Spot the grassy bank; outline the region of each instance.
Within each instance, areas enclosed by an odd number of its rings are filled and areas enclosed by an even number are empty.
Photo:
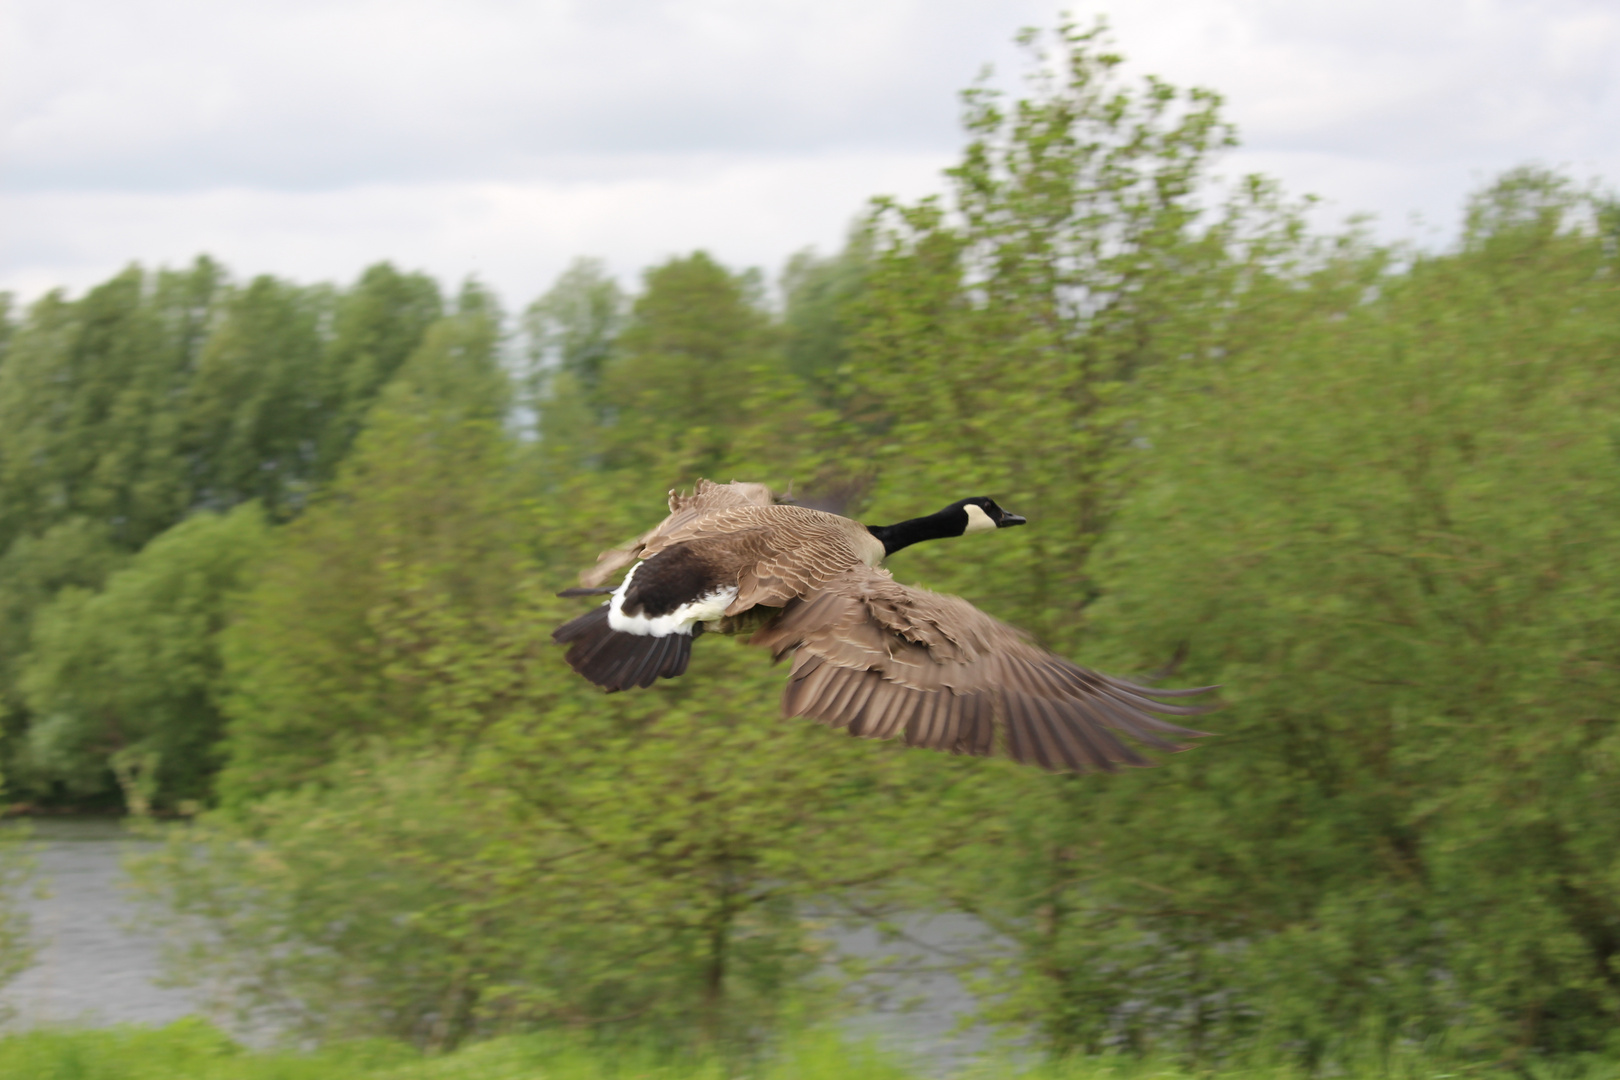
[[[630,1051],[570,1046],[546,1037],[516,1036],[479,1043],[446,1055],[427,1057],[402,1044],[376,1040],[330,1046],[312,1053],[272,1052],[247,1050],[205,1022],[187,1019],[164,1028],[44,1029],[0,1038],[0,1080],[732,1080],[921,1080],[933,1073],[824,1034],[804,1038],[755,1068],[728,1068],[716,1061],[662,1059]],[[1620,1062],[1599,1058],[1535,1059],[1510,1067],[1502,1063],[1450,1064],[1416,1050],[1393,1057],[1371,1058],[1320,1074],[1338,1080],[1460,1080],[1516,1077],[1525,1080],[1620,1080]],[[1017,1075],[1023,1080],[1306,1080],[1306,1074],[1291,1067],[1240,1067],[1206,1070],[1125,1058],[1084,1058],[1029,1068],[993,1060],[977,1062],[955,1073],[956,1080],[982,1080]]]
[[[600,1080],[717,1080],[738,1074],[715,1061],[662,1059],[638,1052],[564,1045],[545,1037],[515,1036],[475,1044],[446,1055],[425,1057],[403,1044],[378,1040],[332,1045],[311,1053],[249,1051],[203,1021],[184,1020],[163,1028],[45,1029],[0,1038],[0,1080]],[[765,1080],[909,1080],[918,1074],[868,1051],[823,1037],[802,1040],[777,1060],[747,1074]]]

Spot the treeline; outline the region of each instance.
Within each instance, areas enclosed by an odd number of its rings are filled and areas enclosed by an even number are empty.
[[[951,953],[991,1020],[1031,1034],[1052,1054],[1123,1049],[1213,1060],[1264,1050],[1325,1067],[1347,1048],[1415,1041],[1484,1060],[1609,1049],[1620,1014],[1620,304],[1616,205],[1546,173],[1515,172],[1475,196],[1455,247],[1430,255],[1312,234],[1274,187],[1251,179],[1208,207],[1210,161],[1233,140],[1213,94],[1125,84],[1095,32],[1063,29],[1019,101],[976,89],[965,101],[969,143],[944,200],[877,203],[841,254],[795,258],[776,291],[699,253],[651,268],[632,297],[587,260],[523,312],[511,337],[492,297],[377,266],[348,290],[233,281],[207,261],[184,273],[126,273],[75,302],[51,295],[7,326],[0,372],[0,484],[7,782],[14,800],[120,798],[131,810],[210,810],[141,872],[157,918],[204,930],[176,960],[190,978],[227,977],[239,1002],[314,1036],[385,1032],[440,1047],[488,1032],[557,1025],[723,1045],[756,1042],[827,1001],[825,945],[809,914],[886,925],[901,913],[968,912],[988,933]],[[1029,517],[1030,528],[905,552],[900,577],[957,593],[1103,670],[1225,686],[1217,738],[1152,770],[1078,778],[855,741],[776,714],[781,674],[752,649],[705,639],[688,678],[606,697],[570,673],[547,638],[581,603],[554,598],[594,556],[660,518],[665,492],[706,475],[840,497],[865,520],[898,519],[984,493]]]

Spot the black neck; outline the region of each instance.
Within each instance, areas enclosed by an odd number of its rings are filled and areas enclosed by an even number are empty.
[[[890,526],[867,526],[868,530],[883,543],[886,556],[921,541],[962,536],[969,521],[966,512],[959,506],[954,506],[928,516],[911,519]]]

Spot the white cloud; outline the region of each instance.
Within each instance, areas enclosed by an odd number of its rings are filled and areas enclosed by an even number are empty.
[[[494,286],[509,306],[523,305],[544,290],[576,254],[600,255],[627,281],[652,262],[703,247],[728,264],[776,270],[786,254],[810,244],[835,250],[851,220],[872,194],[890,193],[913,199],[934,189],[948,154],[821,156],[761,159],[741,156],[645,165],[643,174],[592,182],[501,181],[362,185],[330,191],[287,191],[231,187],[198,192],[0,192],[0,220],[9,221],[15,264],[7,286],[28,297],[59,285],[82,291],[135,257],[147,265],[179,266],[206,250],[239,274],[275,273],[301,280],[349,280],[365,265],[386,258],[407,269],[425,268],[452,283],[469,273]]]
[[[638,3],[504,3],[497,0],[351,0],[246,4],[159,0],[17,0],[26,47],[9,50],[3,128],[7,189],[49,187],[178,189],[227,184],[330,188],[357,183],[509,179],[545,174],[554,159],[632,153],[787,153],[864,147],[888,152],[949,144],[955,112],[953,94],[983,62],[1006,51],[1006,40],[1035,4],[905,0],[744,3],[725,0],[644,0]]]
[[[869,194],[929,191],[960,144],[956,94],[988,60],[1005,73],[1017,67],[1009,40],[1020,25],[1053,23],[1056,0],[113,0],[10,0],[0,15],[0,285],[30,296],[56,283],[80,289],[131,260],[175,264],[208,250],[239,272],[344,280],[381,257],[453,280],[478,272],[515,305],[528,301],[573,254],[603,254],[625,276],[665,255],[704,246],[731,263],[773,266],[805,243],[831,247]],[[1132,70],[1221,90],[1246,144],[1223,171],[1262,168],[1293,191],[1326,195],[1340,214],[1372,210],[1398,235],[1412,210],[1449,229],[1465,192],[1502,168],[1531,159],[1620,180],[1620,10],[1609,0],[1116,0],[1110,14]]]

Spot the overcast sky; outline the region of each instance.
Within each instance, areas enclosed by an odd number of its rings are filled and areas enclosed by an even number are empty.
[[[177,265],[207,251],[242,276],[270,271],[304,281],[348,279],[383,257],[453,283],[472,273],[494,286],[512,309],[527,303],[577,254],[601,256],[629,282],[647,264],[702,246],[730,265],[777,269],[791,252],[811,244],[830,251],[869,196],[934,192],[960,146],[957,93],[988,62],[1010,83],[1019,66],[1010,39],[1021,25],[1053,25],[1061,4],[1021,0],[30,0],[0,5],[0,286],[29,299],[56,285],[78,292],[131,262]],[[1084,19],[1105,12],[1134,71],[1223,92],[1244,144],[1220,170],[1269,172],[1291,192],[1323,195],[1336,216],[1371,211],[1386,236],[1449,237],[1466,192],[1500,170],[1529,160],[1620,183],[1620,1],[1606,0],[1124,0],[1075,7]]]

